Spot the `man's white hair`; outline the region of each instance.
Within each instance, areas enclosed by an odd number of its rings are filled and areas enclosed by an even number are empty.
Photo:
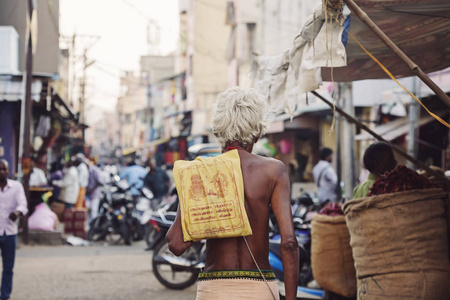
[[[251,88],[233,87],[219,94],[216,101],[214,113],[211,123],[212,131],[223,148],[231,142],[237,141],[244,147],[255,142],[256,139],[264,135],[268,125],[268,121],[266,117],[266,103],[261,95],[256,90]]]
[[[5,159],[0,159],[0,163],[3,163],[5,166],[8,171],[9,169],[9,164],[7,160]]]

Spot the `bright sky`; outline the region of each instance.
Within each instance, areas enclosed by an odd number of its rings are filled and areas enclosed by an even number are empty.
[[[175,50],[178,34],[178,0],[60,0],[60,33],[64,36],[70,36],[77,35],[75,47],[79,56],[88,47],[87,60],[95,60],[94,64],[87,69],[87,84],[86,88],[87,106],[87,123],[91,125],[93,116],[99,116],[101,111],[108,110],[114,110],[117,100],[120,95],[120,76],[125,71],[138,71],[140,56],[149,54],[149,49],[147,41],[147,30],[150,19],[160,26],[160,46],[158,50],[153,47],[150,54],[166,55]],[[75,68],[79,73],[82,69],[82,64]],[[98,39],[88,36],[98,36]]]

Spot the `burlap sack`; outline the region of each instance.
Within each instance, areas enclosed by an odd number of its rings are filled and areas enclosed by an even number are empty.
[[[358,300],[383,300],[387,299],[404,300],[416,299],[439,300],[450,300],[450,272],[429,272],[411,273],[394,273],[374,276],[370,276],[360,280],[360,286],[358,290]]]
[[[447,214],[445,206],[446,193],[439,189],[428,190],[416,190],[356,199],[346,203],[343,208],[351,238],[350,241],[358,279],[362,280],[358,293],[359,299],[406,299],[414,293],[416,299],[447,299],[445,298],[434,298],[429,296],[431,285],[436,295],[448,293],[448,285],[433,285],[429,280],[429,276],[433,277],[434,282],[450,282],[450,264],[448,255]],[[406,284],[403,278],[407,278],[415,284]]]
[[[354,297],[356,293],[356,273],[350,245],[350,237],[344,216],[329,216],[316,214],[312,221],[312,229],[311,234],[312,236],[311,249],[312,271],[315,279],[320,286],[330,291],[346,297]]]

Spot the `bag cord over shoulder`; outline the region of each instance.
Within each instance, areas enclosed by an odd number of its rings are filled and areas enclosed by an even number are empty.
[[[269,285],[266,280],[253,255],[252,251],[251,251],[248,243],[245,237],[245,235],[243,238],[248,249],[253,260],[261,275],[264,281],[268,287],[272,295],[275,300],[277,299]]]

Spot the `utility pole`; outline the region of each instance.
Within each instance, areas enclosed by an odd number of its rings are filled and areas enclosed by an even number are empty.
[[[25,97],[22,102],[21,125],[21,135],[23,151],[21,156],[19,156],[21,170],[23,175],[22,182],[28,203],[29,206],[30,200],[29,182],[31,171],[31,159],[30,155],[31,145],[31,131],[32,103],[31,94],[33,75],[33,57],[37,40],[37,13],[36,8],[37,6],[33,0],[28,0],[27,31],[26,42],[27,40],[26,55],[26,69],[23,78],[25,81]],[[27,220],[25,219],[22,224],[23,226],[24,242],[28,244],[28,231]]]
[[[261,53],[259,54],[264,55],[265,53],[265,26],[265,9],[266,11],[265,4],[265,0],[261,0],[260,3],[261,7],[260,8],[261,19],[260,34],[260,49]]]
[[[73,96],[74,92],[74,88],[76,79],[75,74],[75,67],[76,63],[75,52],[76,38],[76,34],[74,33],[72,37],[70,55],[69,54],[70,60],[70,66],[72,73],[72,80],[70,84],[69,98],[69,102],[70,106],[73,106],[74,102]]]
[[[81,124],[85,124],[85,114],[86,98],[85,94],[86,80],[87,75],[86,73],[86,69],[90,66],[95,63],[95,60],[92,60],[88,61],[87,56],[87,52],[88,48],[85,48],[83,54],[83,76],[80,80],[80,87],[79,108],[79,121]],[[83,131],[83,141],[85,137],[84,134],[84,129]]]

